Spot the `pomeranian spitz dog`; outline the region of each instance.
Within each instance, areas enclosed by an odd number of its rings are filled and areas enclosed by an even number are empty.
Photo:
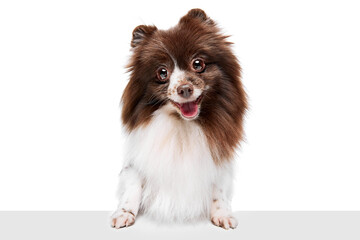
[[[153,26],[140,25],[133,30],[131,45],[132,53],[129,65],[130,78],[122,97],[122,121],[128,135],[126,156],[120,176],[119,193],[119,204],[111,219],[111,225],[117,229],[133,225],[138,214],[144,214],[158,221],[175,222],[187,222],[202,219],[210,219],[214,225],[227,229],[237,227],[237,221],[231,213],[231,202],[233,175],[233,164],[235,151],[243,137],[243,120],[247,105],[246,96],[240,80],[241,70],[238,61],[232,52],[231,44],[221,32],[214,21],[201,9],[193,9],[182,17],[177,25],[169,30],[160,30]]]

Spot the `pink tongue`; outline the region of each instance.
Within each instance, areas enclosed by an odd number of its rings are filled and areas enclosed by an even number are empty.
[[[193,117],[197,114],[198,110],[198,107],[196,102],[186,102],[188,103],[184,103],[180,105],[180,109],[182,113],[184,116],[189,118]]]

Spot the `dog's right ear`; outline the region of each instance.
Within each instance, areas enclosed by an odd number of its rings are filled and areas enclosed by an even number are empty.
[[[135,48],[136,47],[141,44],[142,41],[147,37],[151,36],[157,29],[158,28],[154,26],[140,25],[133,30],[132,36],[131,47]]]

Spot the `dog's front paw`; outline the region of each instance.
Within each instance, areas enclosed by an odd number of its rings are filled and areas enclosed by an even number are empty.
[[[133,225],[135,222],[135,215],[131,212],[123,209],[119,211],[117,211],[112,215],[111,220],[111,227],[119,229],[120,228],[127,227]]]
[[[227,230],[227,229],[231,228],[234,229],[237,227],[238,223],[235,217],[234,217],[229,213],[227,211],[223,211],[219,209],[219,210],[214,213],[211,217],[211,222],[215,225],[223,228]]]

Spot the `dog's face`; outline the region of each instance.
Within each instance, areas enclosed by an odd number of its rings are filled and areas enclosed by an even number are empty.
[[[147,90],[145,98],[149,103],[163,103],[170,102],[174,109],[184,120],[193,120],[199,116],[201,103],[206,90],[213,84],[215,76],[220,76],[221,74],[215,65],[211,65],[210,56],[207,54],[203,44],[195,43],[202,40],[192,32],[189,32],[186,28],[181,28],[171,31],[159,31],[153,35],[142,49],[141,61],[146,63],[146,67],[148,79],[142,83],[147,85]]]
[[[216,125],[222,125],[226,130],[219,128],[219,133],[227,138],[232,134],[226,133],[227,129],[237,134],[232,141],[234,145],[240,138],[242,127],[242,116],[246,107],[246,98],[240,82],[240,67],[236,58],[232,53],[229,43],[214,22],[201,9],[193,9],[180,19],[179,24],[168,30],[159,30],[154,26],[140,25],[134,29],[131,44],[133,53],[128,67],[131,73],[130,80],[123,94],[123,107],[122,118],[129,131],[150,120],[153,112],[165,106],[172,111],[168,113],[185,121],[197,121],[204,129],[209,128],[210,134],[217,141],[216,130],[210,130]]]

